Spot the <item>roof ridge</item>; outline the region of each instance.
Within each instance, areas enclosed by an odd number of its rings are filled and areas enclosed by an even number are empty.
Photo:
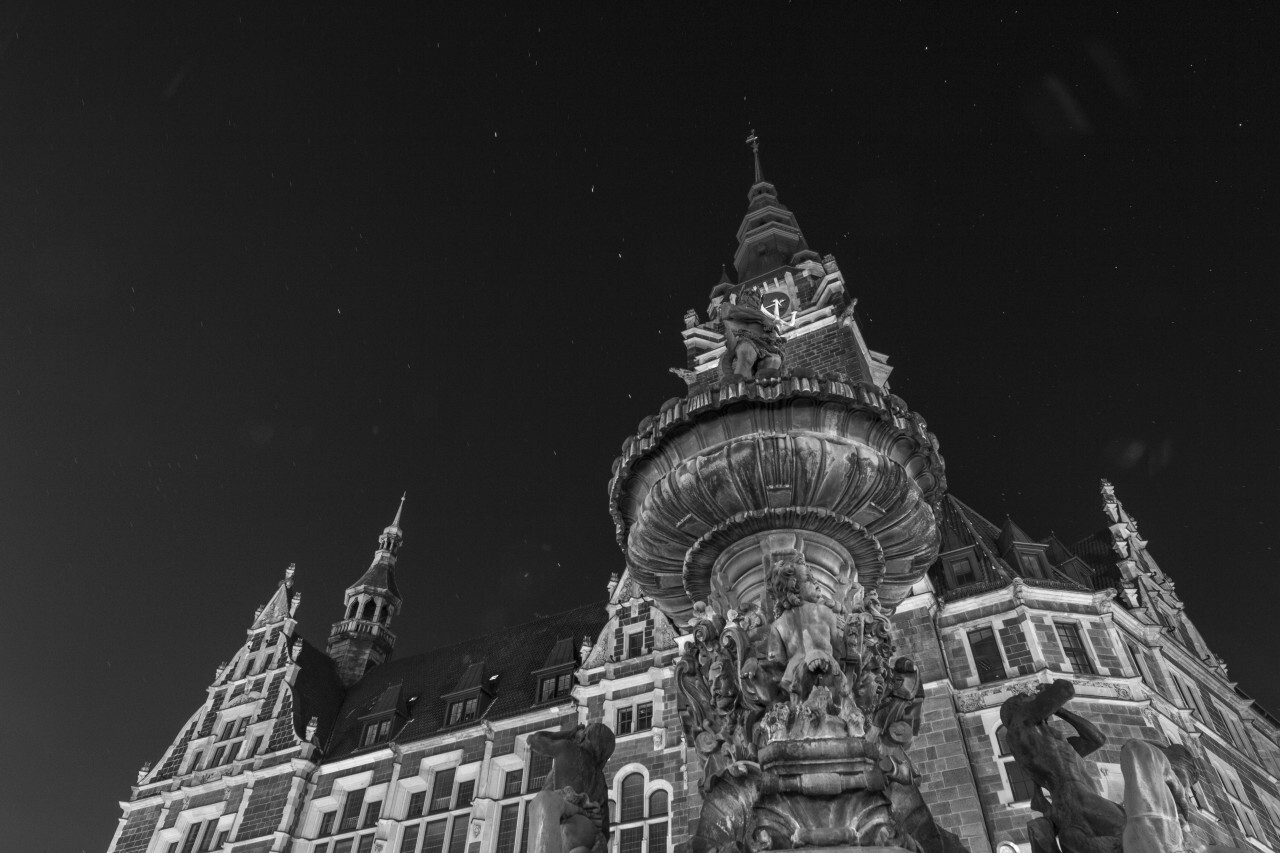
[[[425,655],[433,654],[464,645],[469,645],[481,640],[502,635],[535,623],[539,623],[583,610],[590,607],[599,607],[603,614],[608,601],[605,600],[583,604],[564,610],[531,619],[495,630],[457,640],[447,645],[435,646],[408,657],[400,658],[401,662]]]

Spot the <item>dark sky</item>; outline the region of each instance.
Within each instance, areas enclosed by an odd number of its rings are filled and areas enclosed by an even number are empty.
[[[699,309],[732,253],[751,175],[746,133],[759,132],[765,170],[818,252],[837,255],[871,347],[891,355],[893,386],[940,436],[952,491],[998,522],[1009,512],[1028,532],[1074,541],[1103,523],[1097,479],[1109,476],[1206,635],[1248,692],[1280,709],[1274,653],[1277,432],[1277,88],[1274,9],[1231,3],[1149,17],[1103,6],[1050,20],[1010,6],[985,17],[939,17],[919,6],[727,4],[716,14],[683,7],[582,5],[592,17],[539,13],[466,17],[433,3],[353,4],[347,12],[258,4],[49,4],[7,10],[0,25],[0,563],[8,584],[0,637],[9,656],[0,721],[7,771],[0,776],[0,835],[10,850],[102,851],[139,765],[160,758],[290,562],[297,562],[302,634],[321,645],[347,585],[363,571],[402,491],[408,490],[399,578],[405,612],[395,627],[402,655],[601,597],[610,572],[622,569],[604,496],[611,460],[636,423],[684,387],[666,368],[683,364],[682,312]]]

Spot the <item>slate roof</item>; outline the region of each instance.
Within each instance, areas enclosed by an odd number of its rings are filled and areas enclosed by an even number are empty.
[[[559,642],[569,638],[571,650],[588,634],[594,641],[609,618],[604,600],[407,658],[390,661],[379,666],[349,690],[337,716],[336,723],[325,742],[325,761],[332,761],[350,755],[358,749],[362,717],[367,716],[392,685],[400,684],[399,698],[412,715],[408,722],[391,736],[394,741],[404,743],[424,739],[443,728],[446,708],[443,698],[482,662],[485,681],[495,686],[494,698],[481,717],[492,720],[518,715],[533,708],[537,687],[533,672],[541,668]]]
[[[394,564],[387,562],[380,558],[376,558],[360,578],[347,589],[352,589],[365,586],[383,589],[387,589],[398,598],[401,597],[396,584],[394,570]]]
[[[342,705],[344,690],[338,677],[335,664],[327,654],[304,639],[302,648],[297,661],[300,667],[293,689],[294,703],[294,729],[299,736],[305,736],[306,725],[312,716],[318,717],[318,732],[322,738],[331,730]]]
[[[1076,542],[1069,548],[1088,565],[1100,583],[1095,582],[1095,588],[1106,586],[1112,581],[1118,582],[1120,578],[1119,570],[1116,564],[1118,557],[1113,546],[1113,539],[1110,529],[1105,527]]]

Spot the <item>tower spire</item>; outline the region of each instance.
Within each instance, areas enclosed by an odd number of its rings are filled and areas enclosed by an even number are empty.
[[[764,181],[759,154],[759,140],[753,128],[746,140],[746,144],[750,145],[752,149],[754,158],[754,176],[756,184],[763,183]]]
[[[406,494],[402,498],[392,523],[382,531],[372,563],[360,578],[344,592],[344,616],[331,627],[326,653],[336,662],[339,677],[345,687],[350,687],[369,670],[387,660],[393,652],[396,638],[389,626],[392,620],[399,612],[402,601],[397,588],[394,571],[403,537],[400,524]]]

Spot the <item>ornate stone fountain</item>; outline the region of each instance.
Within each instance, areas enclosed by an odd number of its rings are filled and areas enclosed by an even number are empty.
[[[794,375],[784,366],[764,377],[727,372],[718,385],[688,398],[670,401],[625,444],[610,485],[611,507],[631,576],[670,616],[692,629],[677,671],[686,734],[700,761],[703,807],[693,850],[757,851],[770,849],[951,851],[921,800],[907,749],[918,730],[922,691],[913,661],[895,654],[888,616],[936,557],[937,537],[933,508],[946,487],[936,441],[904,403],[870,383],[853,384],[846,376]]]

